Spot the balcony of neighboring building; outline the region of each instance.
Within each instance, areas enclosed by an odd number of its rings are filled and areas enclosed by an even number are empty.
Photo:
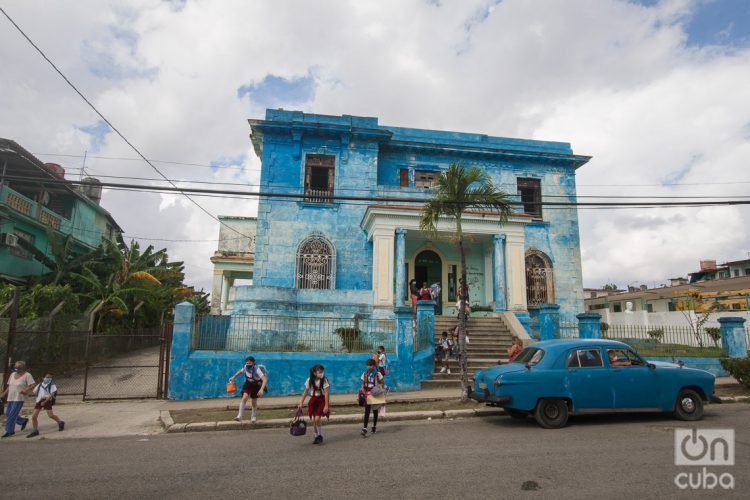
[[[7,184],[2,184],[0,188],[0,204],[9,216],[16,215],[21,217],[28,221],[56,230],[63,234],[72,234],[74,238],[89,246],[95,247],[105,233],[103,229],[95,226],[83,227],[73,223],[74,214],[77,200],[72,196],[67,197],[63,195],[49,194],[44,195],[19,186],[18,191]],[[36,200],[41,197],[47,202],[46,206]]]

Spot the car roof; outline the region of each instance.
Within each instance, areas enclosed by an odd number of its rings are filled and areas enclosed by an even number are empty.
[[[628,345],[620,341],[605,339],[580,339],[573,338],[569,339],[558,339],[539,341],[531,343],[526,347],[532,347],[542,349],[548,352],[558,352],[572,348],[580,348],[593,347],[597,348],[604,347],[609,347],[628,348]]]

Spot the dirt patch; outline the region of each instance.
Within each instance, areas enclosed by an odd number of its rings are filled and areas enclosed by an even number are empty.
[[[186,423],[228,421],[232,420],[237,414],[236,410],[217,409],[198,409],[176,410],[170,412],[175,423]],[[387,412],[392,413],[397,412],[437,410],[442,411],[450,410],[483,408],[485,406],[472,401],[463,402],[457,401],[402,403],[387,404]],[[297,408],[275,409],[265,409],[260,405],[258,411],[258,417],[263,420],[283,418],[293,418]],[[363,413],[363,409],[355,405],[348,406],[332,406],[331,415],[342,415]],[[250,409],[248,406],[244,418],[250,420]],[[305,407],[304,411],[306,416],[307,412]]]
[[[721,397],[749,396],[750,396],[750,389],[740,384],[733,384],[731,385],[717,385],[715,388],[715,395]]]

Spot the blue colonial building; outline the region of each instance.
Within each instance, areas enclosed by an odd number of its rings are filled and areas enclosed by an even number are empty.
[[[430,197],[434,178],[451,163],[479,166],[518,201],[515,213],[502,225],[494,214],[469,211],[462,227],[468,239],[468,281],[473,310],[512,311],[524,322],[540,304],[559,304],[562,318],[570,320],[583,309],[583,299],[577,210],[569,207],[545,208],[542,201],[576,201],[575,171],[590,158],[573,154],[568,143],[499,138],[485,135],[382,126],[375,117],[311,115],[300,111],[267,110],[265,120],[250,120],[253,147],[262,160],[261,191],[281,195],[304,195],[304,198],[260,197],[253,286],[235,289],[233,313],[336,314],[357,314],[374,317],[390,317],[394,307],[408,303],[407,284],[412,277],[419,283],[441,283],[442,291],[436,314],[454,314],[460,258],[455,242],[450,241],[455,225],[447,218],[439,227],[438,238],[428,239],[419,229],[420,205],[397,200]],[[361,201],[356,198],[379,198],[383,201]]]

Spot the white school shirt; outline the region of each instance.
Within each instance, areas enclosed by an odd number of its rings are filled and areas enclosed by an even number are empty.
[[[50,384],[46,386],[42,383],[38,384],[33,390],[33,394],[35,394],[37,403],[42,401],[50,396],[53,400],[56,396],[57,388],[54,382],[50,382]]]
[[[323,386],[321,390],[320,386],[320,382],[316,382],[313,390],[310,384],[310,378],[308,377],[305,383],[305,390],[309,396],[323,396],[323,389],[327,389],[330,385],[326,377],[323,378]]]
[[[258,382],[262,380],[263,374],[257,364],[254,364],[249,370],[247,365],[244,365],[242,369],[243,374],[248,382]]]
[[[30,373],[26,372],[23,376],[16,378],[14,373],[10,375],[8,383],[8,391],[7,402],[23,402],[26,396],[20,392],[23,391],[29,386],[36,383]]]
[[[372,389],[376,385],[376,381],[381,383],[383,380],[383,376],[378,370],[374,370],[371,372],[366,371],[362,373],[361,379],[366,389]]]
[[[387,364],[387,360],[386,355],[385,353],[379,353],[378,356],[378,366],[381,367],[385,368]]]

